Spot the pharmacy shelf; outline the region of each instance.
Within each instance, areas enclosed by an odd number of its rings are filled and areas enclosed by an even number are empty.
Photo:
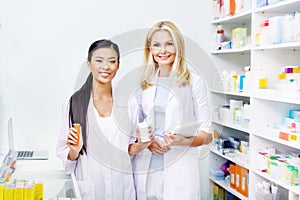
[[[300,105],[300,97],[299,99],[297,98],[287,98],[281,97],[269,96],[265,96],[259,95],[261,96],[255,95],[251,97],[254,97],[252,98],[258,99],[270,101],[285,103]]]
[[[237,125],[227,122],[225,122],[217,120],[214,119],[213,122],[214,123],[227,127],[233,129],[244,132],[250,134],[251,134],[251,132],[249,128],[242,127],[241,125]]]
[[[211,90],[212,93],[214,93],[228,95],[237,96],[246,97],[250,97],[250,94],[249,93],[241,92],[233,92],[218,90]]]
[[[268,129],[268,131],[265,130],[265,132],[269,132],[269,134],[258,134],[257,132],[253,131],[252,134],[253,135],[264,139],[278,143],[289,147],[294,148],[298,150],[300,150],[300,142],[291,141],[287,141],[276,137],[272,135],[276,135],[271,133],[274,133],[275,131],[279,132],[279,130],[273,129]],[[277,134],[278,136],[278,133]]]
[[[259,8],[253,8],[246,12],[212,21],[213,34],[216,30],[216,26],[222,23],[226,33],[230,33],[231,29],[243,25],[247,27],[248,32],[251,32],[251,36],[252,44],[250,48],[235,49],[217,50],[213,49],[211,53],[214,60],[218,65],[221,73],[222,70],[231,71],[239,71],[240,67],[249,65],[253,71],[258,70],[263,70],[264,72],[272,74],[282,66],[289,65],[299,65],[299,58],[298,53],[300,50],[300,41],[296,42],[290,42],[278,44],[255,46],[255,36],[258,31],[259,24],[261,19],[266,19],[271,17],[280,16],[300,10],[300,0],[285,0],[278,3]],[[222,84],[217,85],[211,92],[212,96],[217,107],[228,100],[228,95],[240,99],[249,98],[251,109],[250,119],[251,123],[251,130],[236,125],[232,123],[228,123],[217,120],[213,120],[214,124],[225,126],[242,134],[249,134],[249,141],[250,149],[262,148],[269,143],[275,146],[279,146],[285,151],[300,151],[300,141],[295,142],[283,140],[279,138],[279,130],[270,130],[266,128],[260,128],[260,123],[254,123],[262,119],[262,123],[266,122],[271,124],[276,123],[272,120],[280,119],[284,110],[295,109],[299,109],[300,103],[300,94],[293,93],[295,98],[287,98],[279,95],[275,89],[262,89],[258,90],[254,89],[246,93],[238,93],[222,91]],[[255,186],[257,178],[271,181],[279,185],[285,190],[294,192],[300,196],[300,186],[292,186],[274,179],[265,173],[257,172],[253,173],[253,170],[250,166],[249,181],[249,199],[255,199]],[[215,159],[211,159],[214,163],[218,157],[229,160],[249,169],[250,164],[239,163],[234,156],[223,155],[214,148],[211,153]],[[223,181],[220,181],[219,185],[231,193],[232,189]],[[258,157],[250,151],[250,159],[252,163],[256,163]],[[283,191],[281,199],[288,199],[287,191]],[[240,194],[234,193],[237,197],[242,198]],[[272,109],[272,106],[278,106],[278,109]],[[273,114],[268,120],[268,113]],[[210,179],[215,183],[217,180]],[[252,5],[256,4],[255,0]]]
[[[297,194],[300,195],[300,186],[291,186],[281,181],[271,177],[272,176],[270,176],[265,172],[261,172],[257,170],[253,170],[254,173],[274,183],[290,191],[292,191],[292,192]]]
[[[264,13],[285,13],[289,12],[288,13],[297,11],[300,6],[300,0],[287,0],[271,5],[270,5],[255,9],[254,12],[255,13],[259,13],[257,14]]]
[[[251,16],[252,10],[247,10],[249,11],[245,11],[245,12],[230,16],[228,16],[212,21],[211,24],[216,24],[214,25],[221,24],[242,24],[246,21],[250,21],[251,20]]]
[[[254,50],[274,50],[278,49],[282,50],[280,49],[295,50],[299,50],[300,48],[300,42],[288,42],[288,43],[272,44],[273,45],[258,46],[254,47]]]
[[[269,94],[263,93],[260,94],[262,95],[257,94],[253,94],[242,92],[231,92],[219,90],[212,89],[211,91],[212,93],[228,95],[244,97],[253,98],[263,100],[278,102],[293,104],[300,105],[300,95],[299,93],[299,98],[291,98],[281,97],[277,95],[275,89],[271,94],[269,90]],[[262,90],[264,90],[263,88]],[[267,90],[266,88],[265,90]]]
[[[250,165],[249,163],[245,161],[245,160],[250,160],[247,158],[243,158],[246,159],[244,160],[242,160],[242,159],[235,157],[237,156],[224,155],[218,150],[215,148],[210,151],[214,153],[217,155],[233,162],[249,170],[251,168],[249,167]]]
[[[211,53],[214,54],[222,54],[237,53],[251,53],[251,48],[249,47],[245,47],[241,48],[227,49],[225,49],[212,51]]]
[[[209,177],[210,180],[226,190],[227,191],[231,193],[237,197],[243,200],[247,200],[249,199],[238,192],[234,189],[231,188],[230,185],[229,185],[224,181],[226,180],[216,180],[211,177]]]

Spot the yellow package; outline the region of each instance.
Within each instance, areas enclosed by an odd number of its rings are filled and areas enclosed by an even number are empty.
[[[267,88],[267,79],[266,78],[263,78],[259,79],[259,88]]]
[[[295,133],[291,133],[290,136],[290,140],[293,141],[297,141],[297,134]]]
[[[286,74],[285,73],[282,73],[278,74],[277,78],[281,80],[284,79],[286,79]]]
[[[42,181],[35,181],[34,192],[34,200],[43,200],[44,198],[44,185]]]
[[[23,188],[19,187],[18,188],[14,188],[13,193],[14,193],[13,198],[13,200],[23,200]]]
[[[11,187],[6,186],[4,189],[3,198],[4,199],[6,200],[7,199],[13,200],[14,198],[14,189],[15,188]]]
[[[293,68],[293,73],[300,73],[300,65],[299,67]]]
[[[4,191],[5,183],[0,183],[0,200],[4,200]]]
[[[24,196],[23,200],[34,200],[34,185],[32,184],[27,184],[24,189]]]

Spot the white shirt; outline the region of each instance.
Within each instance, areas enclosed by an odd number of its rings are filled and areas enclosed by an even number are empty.
[[[103,118],[99,116],[97,110],[94,108],[92,98],[88,109],[87,136],[87,154],[81,155],[79,157],[76,161],[71,161],[67,159],[69,148],[66,143],[69,131],[69,98],[64,105],[63,113],[63,117],[60,134],[57,144],[57,156],[62,160],[66,173],[74,173],[78,182],[83,199],[110,200],[130,200],[135,198],[135,193],[131,168],[130,158],[127,152],[128,151],[129,135],[124,134],[117,126],[112,116]],[[88,195],[94,193],[93,198],[92,198]],[[94,188],[93,192],[90,188]],[[121,169],[126,168],[126,171]],[[118,158],[120,162],[116,161]],[[89,196],[85,198],[85,195]]]

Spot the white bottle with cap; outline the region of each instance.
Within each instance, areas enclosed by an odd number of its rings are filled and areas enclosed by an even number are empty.
[[[221,45],[224,41],[224,32],[223,27],[222,25],[218,25],[217,29],[216,40],[216,44],[217,50],[221,50]]]

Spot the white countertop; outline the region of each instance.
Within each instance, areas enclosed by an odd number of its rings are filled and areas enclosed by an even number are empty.
[[[79,193],[78,187],[74,175],[68,174],[65,173],[63,167],[62,162],[56,157],[55,152],[49,152],[49,160],[17,160],[16,169],[11,178],[11,180],[16,179],[20,179],[42,181],[44,184],[44,199],[72,199],[81,199]],[[1,161],[3,161],[4,155],[0,156]]]

